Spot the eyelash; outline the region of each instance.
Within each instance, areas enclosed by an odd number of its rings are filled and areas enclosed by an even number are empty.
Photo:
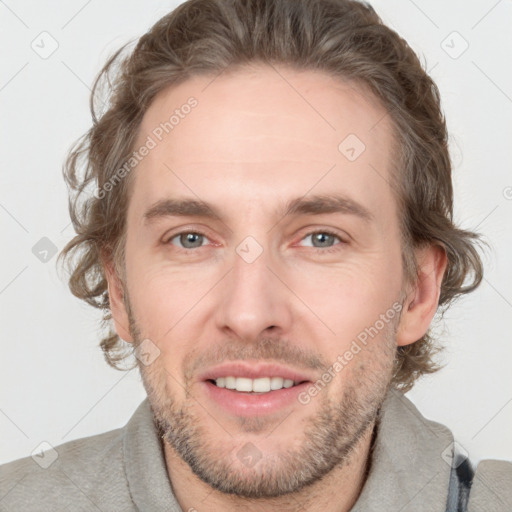
[[[320,230],[307,233],[301,240],[312,235],[317,234],[323,234],[331,236],[338,239],[340,243],[331,247],[323,248],[319,248],[311,247],[318,253],[332,253],[337,252],[341,250],[342,246],[347,244],[347,242],[341,238],[338,234],[332,231],[328,230]]]
[[[319,254],[332,253],[341,250],[340,246],[345,245],[349,243],[344,240],[336,233],[327,229],[318,230],[307,233],[301,240],[315,234],[323,234],[331,236],[336,238],[341,242],[336,246],[323,248],[315,247],[311,247],[315,252]],[[165,245],[170,244],[171,240],[181,235],[186,234],[193,234],[202,236],[208,238],[206,234],[200,231],[185,230],[174,234],[164,242]],[[195,248],[189,249],[177,247],[178,250],[184,252],[192,252],[204,246]]]

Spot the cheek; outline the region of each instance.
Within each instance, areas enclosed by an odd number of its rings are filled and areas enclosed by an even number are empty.
[[[212,272],[199,271],[195,272],[189,267],[185,270],[160,264],[142,264],[142,258],[139,263],[134,261],[128,270],[130,300],[137,322],[145,337],[155,340],[161,340],[170,336],[178,330],[175,326],[181,326],[182,320],[186,324],[186,315],[191,313],[215,282]]]
[[[381,314],[394,314],[393,306],[400,297],[401,275],[399,255],[390,253],[376,252],[360,258],[354,258],[340,266],[312,265],[303,268],[298,267],[288,274],[286,279],[292,289],[323,322],[330,328],[332,336],[336,336],[336,343],[347,344],[364,329],[372,325],[379,319]]]
[[[361,302],[378,302],[401,287],[401,262],[399,252],[388,249],[379,249],[370,251],[347,253],[339,263],[302,263],[293,270],[293,279],[297,284],[301,282],[305,283],[311,291],[318,290],[319,293],[326,294],[330,296],[343,298],[348,301]]]

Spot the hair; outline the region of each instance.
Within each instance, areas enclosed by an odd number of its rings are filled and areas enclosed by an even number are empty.
[[[69,208],[76,235],[58,255],[68,263],[70,289],[75,296],[104,311],[104,326],[109,329],[100,344],[109,366],[122,370],[118,363],[126,358],[126,343],[118,337],[112,325],[108,289],[104,268],[105,258],[114,263],[116,269],[123,269],[126,221],[131,179],[122,179],[113,187],[119,171],[132,155],[142,118],[158,92],[198,75],[216,75],[256,63],[287,66],[297,70],[318,71],[362,86],[379,100],[391,120],[396,147],[391,178],[399,212],[404,277],[410,282],[419,277],[413,249],[434,244],[442,247],[447,254],[447,267],[442,280],[438,308],[443,313],[456,297],[474,290],[483,278],[483,266],[476,247],[482,235],[457,228],[453,221],[453,194],[446,122],[441,108],[439,90],[405,40],[384,24],[369,4],[350,0],[188,0],[162,18],[128,51],[129,43],[118,50],[107,62],[95,80],[90,100],[93,125],[72,147],[62,170],[70,191]],[[420,376],[440,369],[433,356],[441,349],[429,330],[423,337],[410,345],[397,348],[392,386],[406,393]],[[91,194],[91,187],[109,192]]]

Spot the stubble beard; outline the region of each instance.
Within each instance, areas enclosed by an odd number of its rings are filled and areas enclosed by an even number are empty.
[[[180,403],[168,391],[168,383],[178,387],[176,376],[171,376],[163,366],[162,357],[147,367],[139,362],[141,375],[161,438],[186,462],[194,474],[211,487],[223,493],[250,499],[268,499],[296,493],[318,481],[336,468],[340,469],[349,464],[353,452],[358,443],[374,424],[378,413],[391,384],[394,357],[396,353],[396,322],[389,322],[382,333],[382,337],[371,341],[363,350],[368,354],[363,364],[356,364],[359,353],[351,363],[350,379],[346,379],[339,400],[328,396],[329,385],[313,399],[320,402],[315,413],[305,421],[299,447],[268,453],[259,450],[256,443],[245,444],[258,451],[261,458],[252,467],[245,467],[236,455],[243,446],[234,446],[232,436],[222,426],[226,420],[208,415],[191,392],[189,379],[185,379],[185,399]],[[293,411],[280,425],[271,427],[266,418],[238,418],[237,440],[240,432],[268,434],[274,427],[276,433],[282,428],[293,429]],[[252,359],[268,359],[269,352],[275,355],[275,347],[279,345],[279,340],[267,338],[259,345],[263,350],[252,349]],[[143,340],[134,317],[129,309],[130,329],[136,346]],[[224,440],[215,439],[209,432],[204,418],[214,423],[214,430],[225,432]],[[345,368],[330,382],[331,386],[346,376]],[[285,363],[288,359],[284,356],[277,359]]]

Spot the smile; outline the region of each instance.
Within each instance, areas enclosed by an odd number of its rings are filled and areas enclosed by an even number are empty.
[[[249,393],[265,393],[291,387],[300,383],[292,380],[281,377],[265,377],[253,379],[245,377],[226,376],[211,380],[217,387]]]

